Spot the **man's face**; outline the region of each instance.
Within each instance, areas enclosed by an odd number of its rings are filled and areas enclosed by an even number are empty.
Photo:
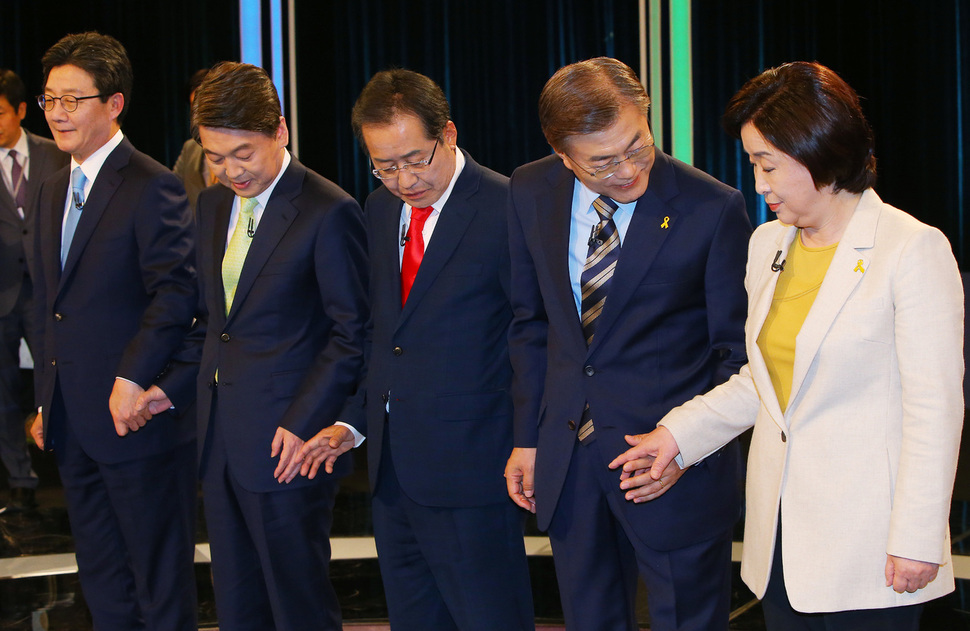
[[[20,126],[26,114],[26,103],[21,103],[18,108],[14,108],[9,102],[6,96],[0,95],[0,147],[10,149],[14,147],[19,140],[21,132]]]
[[[633,202],[640,198],[647,189],[650,171],[654,162],[653,140],[646,117],[635,105],[628,104],[622,107],[616,121],[607,130],[581,135],[570,136],[566,139],[564,151],[558,153],[567,168],[571,170],[579,180],[591,190],[621,203]],[[598,168],[608,165],[614,162],[620,163],[614,174],[608,178],[602,178],[591,175]],[[636,158],[625,158],[641,149]]]
[[[438,201],[448,187],[455,171],[457,132],[454,122],[448,121],[442,137],[435,149],[435,139],[427,137],[424,126],[416,116],[400,113],[388,125],[362,125],[361,130],[368,153],[376,169],[399,167],[396,175],[382,181],[389,191],[413,207],[427,207]],[[427,169],[419,173],[399,168],[403,165],[428,160],[432,155],[434,151],[433,159]]]
[[[198,127],[201,143],[212,174],[241,197],[248,198],[255,197],[266,190],[279,174],[285,156],[285,148],[288,143],[288,131],[284,119],[280,116],[280,125],[272,136],[260,132],[226,128]]]
[[[120,92],[109,96],[106,103],[99,98],[86,99],[78,102],[76,111],[70,112],[65,110],[60,100],[56,101],[52,110],[44,112],[58,148],[72,155],[77,162],[81,163],[110,139],[118,129],[117,119],[123,108],[124,98]],[[51,69],[45,88],[45,94],[55,97],[70,95],[79,98],[98,94],[93,77],[85,71],[75,65],[63,65]]]

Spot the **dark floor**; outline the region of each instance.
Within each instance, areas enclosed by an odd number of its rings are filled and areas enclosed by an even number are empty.
[[[92,629],[75,573],[30,578],[0,579],[0,630],[35,631],[47,629],[62,631],[86,631]],[[30,513],[0,517],[0,561],[14,557],[34,557],[73,552],[73,544],[56,470],[50,458],[34,450],[35,464],[42,481],[38,494],[41,509]],[[383,628],[387,613],[376,559],[332,561],[331,574],[342,605],[346,625],[356,631]],[[346,479],[336,505],[333,532],[335,550],[340,544],[340,537],[370,536],[370,511],[364,472],[359,466],[357,471]],[[970,631],[970,581],[960,580],[957,592],[926,607],[921,626],[926,631]],[[548,556],[532,556],[530,560],[537,623],[541,625],[562,625],[562,613],[552,559]],[[764,628],[760,606],[740,580],[735,563],[731,629],[738,631],[759,631]],[[196,564],[199,595],[199,625],[204,628],[215,628],[217,623],[208,564]],[[970,505],[965,501],[957,500],[951,522],[955,552],[968,555],[962,535],[970,530]],[[641,594],[639,616],[644,628],[650,628],[645,594]],[[197,541],[206,542],[205,526],[200,518]],[[6,490],[0,488],[0,501],[6,501]],[[539,535],[530,523],[527,534]],[[358,464],[363,462],[365,454],[357,454]],[[372,622],[379,626],[356,626]]]

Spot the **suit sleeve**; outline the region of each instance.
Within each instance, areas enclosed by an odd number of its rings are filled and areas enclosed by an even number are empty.
[[[724,383],[747,362],[745,349],[744,326],[747,308],[747,300],[744,288],[744,273],[751,230],[751,225],[747,214],[743,196],[738,191],[732,191],[726,200],[718,222],[705,271],[705,286],[708,329],[712,348],[718,355],[718,365],[714,378],[714,384]]]
[[[364,362],[364,339],[368,316],[366,239],[360,207],[351,199],[342,199],[326,212],[320,224],[314,250],[314,263],[318,290],[326,317],[332,324],[325,344],[315,359],[283,419],[282,426],[303,439],[308,439],[320,430],[338,420],[349,422],[341,416],[348,407],[348,401],[356,392]]]
[[[511,268],[511,283],[510,294],[513,316],[509,330],[509,352],[513,370],[512,389],[514,416],[514,448],[531,448],[536,446],[538,438],[538,426],[546,369],[546,348],[549,325],[532,256],[517,205],[532,202],[516,195],[515,174],[513,174],[509,207],[508,225]]]
[[[138,216],[136,222],[136,238],[143,285],[150,300],[143,314],[139,330],[126,347],[117,370],[117,375],[147,388],[157,378],[181,344],[192,321],[197,303],[197,287],[194,266],[194,245],[191,214],[183,188],[175,175],[167,172],[156,176],[146,185],[141,198],[133,209]]]
[[[962,382],[964,363],[962,355],[964,297],[959,272],[945,236],[936,229],[925,229],[916,233],[904,247],[893,282],[894,334],[899,366],[902,398],[902,440],[893,496],[887,552],[893,555],[926,562],[942,563],[964,413]]]

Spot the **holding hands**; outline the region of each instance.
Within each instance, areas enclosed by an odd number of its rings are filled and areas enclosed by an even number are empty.
[[[631,447],[608,464],[610,469],[617,469],[622,467],[620,488],[627,491],[624,498],[637,504],[655,499],[665,493],[683,474],[685,470],[680,468],[673,459],[681,452],[672,434],[664,426],[658,426],[656,430],[647,434],[629,435],[624,438]]]

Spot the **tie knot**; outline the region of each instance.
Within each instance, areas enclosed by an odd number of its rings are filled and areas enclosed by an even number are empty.
[[[8,154],[11,158],[15,164],[19,164],[18,157],[18,152],[13,149],[8,150]]]
[[[432,205],[428,207],[412,207],[411,218],[411,222],[415,222],[417,227],[422,227],[434,209]]]
[[[594,209],[601,217],[604,221],[610,219],[619,206],[609,197],[601,195],[592,204]]]
[[[240,213],[245,216],[248,217],[253,215],[255,210],[258,205],[258,200],[254,197],[255,198],[241,198],[240,209]]]

